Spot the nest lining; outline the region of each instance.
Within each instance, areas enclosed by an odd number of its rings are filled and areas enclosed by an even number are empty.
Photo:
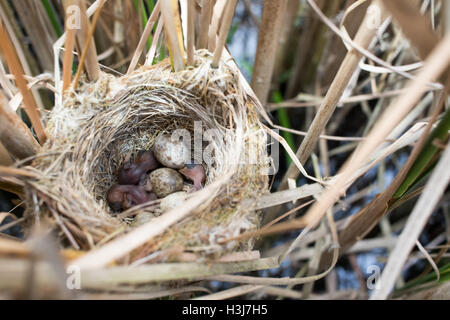
[[[78,248],[89,249],[116,237],[132,228],[131,218],[116,217],[112,215],[105,198],[108,188],[117,181],[116,172],[127,156],[134,155],[140,150],[152,148],[155,137],[162,132],[169,133],[176,129],[185,129],[193,133],[195,121],[201,121],[203,131],[213,130],[205,144],[214,160],[206,165],[207,185],[227,170],[234,167],[234,174],[230,181],[191,215],[170,228],[157,238],[134,252],[135,260],[154,251],[181,245],[187,250],[205,253],[221,253],[248,247],[252,244],[233,241],[224,246],[217,244],[219,240],[256,228],[259,223],[259,213],[250,206],[239,205],[244,198],[256,198],[267,191],[267,176],[265,172],[269,164],[266,149],[266,136],[260,124],[257,110],[258,102],[244,92],[236,70],[222,62],[217,70],[210,67],[211,55],[204,50],[196,54],[196,66],[177,73],[172,72],[170,64],[167,60],[150,67],[142,67],[130,75],[117,78],[103,73],[97,82],[84,84],[77,92],[73,92],[64,99],[64,104],[55,106],[49,117],[46,130],[51,137],[32,164],[34,172],[39,173],[39,180],[27,180],[27,214],[34,219],[45,219],[50,223],[59,227],[63,245]],[[147,212],[156,216],[160,214],[159,200],[127,210],[124,216]]]

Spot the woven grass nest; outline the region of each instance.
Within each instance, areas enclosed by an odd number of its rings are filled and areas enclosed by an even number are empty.
[[[227,172],[232,172],[226,182],[192,213],[131,253],[131,262],[158,251],[177,248],[203,256],[219,256],[232,251],[251,249],[251,241],[231,241],[223,244],[219,241],[259,227],[259,213],[248,199],[255,199],[267,191],[268,180],[265,171],[269,166],[266,148],[266,135],[259,120],[259,102],[244,91],[235,64],[221,62],[217,69],[211,68],[211,55],[204,49],[196,53],[195,66],[176,73],[172,71],[170,61],[166,60],[152,66],[143,66],[129,75],[118,77],[103,73],[97,82],[83,84],[77,91],[66,94],[61,104],[57,103],[48,117],[46,129],[50,137],[32,164],[33,171],[39,178],[27,180],[27,216],[32,222],[38,220],[52,226],[57,233],[62,247],[91,250],[134,229],[134,216],[145,211],[156,217],[166,214],[160,210],[160,200],[152,201],[132,208],[117,215],[113,214],[106,201],[106,193],[110,186],[117,182],[117,170],[127,157],[135,155],[139,150],[151,149],[157,134],[170,133],[176,129],[186,129],[194,136],[194,123],[201,123],[204,141],[201,150],[213,156],[207,161],[203,159],[207,174],[206,187]]]

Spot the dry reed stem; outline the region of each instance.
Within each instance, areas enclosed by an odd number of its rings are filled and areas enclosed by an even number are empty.
[[[383,98],[393,97],[397,96],[402,93],[404,93],[405,89],[396,89],[398,90],[393,90],[374,93],[366,94],[355,95],[350,97],[341,99],[338,103],[338,105],[355,103]],[[286,100],[280,103],[275,103],[268,105],[270,106],[268,111],[275,111],[280,108],[296,108],[315,107],[319,107],[323,101],[323,97],[317,97],[312,101],[300,101],[303,99]]]
[[[358,68],[358,64],[363,55],[355,50],[350,50],[345,57],[327,93],[318,110],[305,138],[303,140],[296,153],[300,163],[305,164],[311,153],[314,149],[319,138],[326,126],[342,96],[354,72]],[[369,24],[369,19],[373,19],[368,12],[355,37],[354,42],[364,48],[367,48],[375,35],[378,30]],[[278,189],[282,190],[287,188],[287,183],[288,179],[296,179],[299,173],[294,165],[290,165],[281,182]],[[384,11],[380,14],[381,22],[385,19],[386,13]]]
[[[185,50],[184,35],[183,31],[184,32],[182,24],[180,12],[179,1],[177,0],[171,0],[171,4],[173,9],[174,7],[173,14],[173,20],[175,24],[175,28],[180,51],[181,51],[181,56],[183,60],[184,64],[185,63],[186,55]]]
[[[30,56],[29,52],[24,49],[27,45],[26,41],[24,38],[23,32],[21,32],[20,27],[15,20],[14,14],[10,6],[9,2],[4,2],[0,2],[0,16],[3,21],[7,33],[14,48],[19,61],[24,71],[24,75],[31,76],[37,72],[35,62],[37,61],[31,56]],[[44,106],[40,95],[37,89],[32,88],[31,91],[36,103],[38,109],[43,109]]]
[[[40,147],[38,142],[36,141],[31,132],[25,124],[13,110],[9,107],[8,102],[0,91],[0,140],[11,155],[18,159],[22,159],[30,157],[36,154]]]
[[[79,80],[82,72],[85,65],[91,80],[94,81],[98,79],[98,73],[96,78],[91,78],[92,74],[88,71],[97,69],[92,64],[96,65],[98,69],[99,68],[97,60],[95,45],[93,37],[98,19],[100,17],[100,13],[106,0],[101,0],[98,8],[94,15],[91,26],[88,22],[86,25],[87,28],[89,28],[86,38],[84,40],[86,45],[83,47],[77,71],[74,78],[74,82],[73,86],[75,90],[78,86]],[[94,52],[95,54],[95,63],[92,59]]]
[[[300,2],[296,0],[288,0],[286,5],[285,14],[285,18],[282,24],[276,56],[276,59],[273,72],[272,81],[273,84],[278,84],[280,76],[283,72],[289,70],[287,64],[290,64],[291,56],[290,54],[293,50],[293,45],[296,38],[296,32],[295,23],[299,10]]]
[[[423,254],[430,264],[431,267],[434,271],[436,275],[436,281],[439,282],[441,277],[439,269],[436,263],[428,252],[422,245],[419,240],[416,240],[415,243],[421,253]],[[444,255],[446,250],[444,250],[442,254],[440,252],[436,258],[436,260]],[[443,190],[442,193],[443,196],[445,190]]]
[[[66,38],[64,58],[63,65],[63,86],[62,91],[64,92],[70,87],[71,83],[72,70],[73,60],[73,52],[75,43],[76,31],[77,30],[66,28],[66,32],[67,38]]]
[[[134,285],[135,284],[145,284],[151,282],[162,282],[166,281],[188,279],[186,280],[203,279],[209,276],[216,276],[227,273],[245,272],[275,268],[279,266],[275,258],[265,258],[254,261],[248,261],[217,263],[209,263],[211,264],[189,262],[185,263],[164,263],[136,266],[111,267],[107,268],[87,270],[81,270],[81,281],[82,289],[109,289],[117,287],[124,284]],[[25,260],[13,259],[0,259],[0,289],[17,288],[23,284],[20,280],[24,278],[28,271],[28,262]],[[36,262],[36,285],[39,289],[51,286],[55,284],[54,274],[49,264],[42,262]],[[9,251],[8,243],[5,242],[5,248]],[[0,247],[3,241],[9,241],[4,239],[0,239]]]
[[[24,72],[13,46],[2,21],[0,21],[0,47],[8,64],[10,71],[14,76],[16,81],[17,86],[22,94],[25,110],[36,132],[38,140],[41,144],[45,143],[47,137],[41,121],[39,112],[37,108],[36,103],[24,77]]]
[[[256,208],[259,209],[266,208],[271,206],[278,205],[285,203],[320,194],[324,189],[320,184],[316,183],[312,184],[307,184],[297,188],[285,190],[268,194],[269,195],[263,195],[257,200],[256,204]]]
[[[380,289],[375,291],[371,298],[373,300],[386,299],[394,285],[397,278],[401,272],[403,266],[430,216],[433,212],[436,205],[443,194],[450,180],[450,170],[447,169],[450,162],[450,142],[449,142],[431,176],[423,192],[409,217],[394,249],[391,254],[379,280]],[[450,39],[448,35],[445,39]]]
[[[158,18],[160,11],[160,4],[161,3],[157,2],[148,20],[140,39],[137,47],[133,55],[133,57],[129,65],[127,72],[128,76],[134,70],[145,47],[147,41],[155,23]],[[157,42],[158,39],[154,39],[153,42]]]
[[[216,48],[217,36],[217,35],[219,27],[227,1],[225,0],[217,0],[213,10],[213,13],[210,26],[209,25],[208,36],[208,50],[213,53]]]
[[[178,72],[185,69],[184,58],[181,50],[176,26],[176,22],[174,20],[174,12],[175,12],[170,0],[161,0],[161,14],[164,24],[165,33],[167,37],[167,42],[171,57],[173,67],[175,72]]]
[[[62,104],[62,98],[64,93],[63,89],[63,85],[60,78],[60,66],[59,62],[60,52],[62,47],[67,39],[67,34],[65,33],[53,44],[54,68],[54,78],[55,86],[57,89],[55,96],[55,104]],[[94,14],[102,0],[96,0],[87,10],[86,12],[81,12],[82,16],[84,14],[88,18]],[[80,8],[80,0],[64,0],[62,3],[64,9],[67,9],[68,5],[73,4]],[[79,43],[80,32],[76,32],[76,38]],[[85,18],[80,17],[81,22],[83,22]]]
[[[235,240],[239,240],[253,238],[263,235],[266,235],[279,232],[279,230],[269,229],[270,228],[279,221],[285,218],[303,208],[309,205],[315,201],[311,200],[292,209],[276,218],[272,220],[261,228],[255,231],[251,232],[244,233],[238,236],[222,240],[220,243],[224,243]]]
[[[228,1],[223,15],[221,27],[220,28],[218,42],[214,52],[213,59],[211,66],[213,68],[218,68],[219,61],[222,57],[222,53],[225,45],[227,36],[231,25],[235,10],[237,2],[237,0]]]
[[[286,95],[285,93],[286,98],[291,98],[296,95],[304,71],[303,67],[307,58],[308,54],[312,54],[313,50],[311,50],[313,41],[316,37],[315,36],[319,27],[319,21],[312,10],[311,10],[306,6],[302,6],[302,9],[305,10],[305,18],[304,26],[298,36],[298,40],[295,49],[295,55],[293,58],[292,68],[290,76],[287,82]],[[324,0],[318,0],[318,6],[324,9]]]
[[[207,48],[208,40],[208,32],[210,25],[213,6],[213,1],[211,0],[201,0],[201,4],[200,25],[200,31],[201,31],[198,36],[197,44],[197,48],[199,49],[203,49]]]
[[[223,290],[219,292],[203,296],[198,297],[191,300],[222,300],[229,299],[244,295],[264,288],[266,287],[259,285],[241,285],[243,286],[238,286],[234,288]]]
[[[194,65],[195,35],[195,20],[196,16],[195,7],[195,0],[187,0],[188,11],[187,14],[187,64],[190,66]]]
[[[157,23],[157,27],[154,34],[152,44],[148,53],[146,57],[145,65],[148,66],[152,65],[155,57],[157,47],[161,34],[163,28],[163,24],[162,17],[160,16]]]
[[[354,137],[334,136],[322,134],[318,136],[319,140],[339,141],[352,142],[357,142],[365,140],[365,138],[363,137]],[[290,132],[291,133],[302,136],[306,136],[308,132],[286,128],[278,125],[274,125],[273,127],[282,131]],[[385,142],[393,142],[393,140],[391,139],[385,139]]]
[[[225,274],[218,276],[209,276],[201,279],[204,280],[211,280],[229,282],[239,283],[243,283],[257,285],[295,285],[308,283],[312,281],[316,281],[322,278],[328,274],[334,266],[333,264],[330,269],[324,272],[317,275],[305,277],[297,278],[285,277],[281,278],[265,277],[261,277],[245,276],[237,275]]]
[[[98,61],[95,43],[94,43],[93,39],[88,40],[89,34],[91,28],[88,16],[90,16],[86,10],[85,0],[74,0],[74,5],[78,6],[80,14],[81,29],[77,31],[76,35],[77,43],[79,54],[84,51],[86,47],[88,47],[85,64],[86,70],[88,77],[92,82],[98,79],[100,71]],[[93,12],[96,12],[100,5],[104,3],[104,0],[98,0],[90,7],[94,9]],[[79,68],[83,66],[80,64]],[[66,4],[64,8],[67,8]]]
[[[274,286],[265,286],[261,291],[262,294],[276,296],[278,300],[280,297],[292,299],[302,299],[302,293],[295,290],[294,290],[286,288],[282,288]]]
[[[13,255],[24,256],[29,254],[30,250],[30,248],[22,242],[7,239],[1,238],[0,239],[0,253],[4,255]]]
[[[21,169],[19,169],[11,167],[0,166],[0,176],[12,176],[23,177],[36,178],[37,176],[31,172]]]
[[[264,6],[262,15],[261,26],[259,29],[258,42],[254,65],[254,70],[252,75],[251,86],[262,105],[266,104],[268,98],[276,57],[277,50],[283,24],[284,18],[286,12],[287,0],[264,0]]]
[[[166,297],[172,298],[184,293],[201,292],[210,293],[210,290],[202,287],[194,286],[186,286],[180,288],[163,290],[151,292],[146,292],[114,293],[106,293],[108,290],[104,293],[83,293],[80,299],[93,300],[143,300],[156,299]]]

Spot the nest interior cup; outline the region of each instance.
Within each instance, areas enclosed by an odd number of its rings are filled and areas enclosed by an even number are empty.
[[[152,252],[182,245],[184,251],[194,250],[198,253],[214,254],[247,249],[252,246],[251,241],[233,241],[220,245],[219,241],[259,227],[259,213],[248,199],[256,199],[267,191],[269,158],[266,151],[267,138],[259,120],[259,102],[244,90],[236,66],[222,61],[217,69],[210,68],[211,56],[206,50],[199,50],[196,55],[195,66],[174,74],[167,59],[154,66],[143,66],[129,75],[118,77],[103,73],[97,82],[84,84],[75,92],[68,93],[61,103],[57,103],[49,115],[46,128],[50,138],[40,151],[31,168],[40,178],[27,180],[27,217],[31,220],[46,220],[59,234],[62,246],[87,250],[117,237],[133,228],[133,219],[138,214],[144,213],[156,217],[163,213],[157,200],[130,209],[119,215],[113,215],[106,201],[107,190],[117,181],[117,170],[127,157],[134,156],[141,150],[151,149],[157,136],[162,133],[169,134],[177,130],[191,136],[192,158],[201,159],[206,169],[206,186],[227,172],[232,171],[231,178],[190,215],[169,228],[165,232],[134,252],[131,259],[137,259]]]

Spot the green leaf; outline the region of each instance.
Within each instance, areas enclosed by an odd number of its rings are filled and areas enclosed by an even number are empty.
[[[441,150],[432,143],[436,139],[444,140],[447,138],[448,132],[450,129],[450,109],[446,111],[444,116],[437,126],[433,129],[424,146],[413,165],[408,173],[406,177],[392,198],[397,198],[401,197],[420,179],[432,163],[435,155]]]
[[[395,291],[398,293],[408,290],[417,286],[425,284],[436,280],[437,278],[436,273],[433,271],[418,279],[410,281],[401,288]],[[439,268],[440,275],[440,279],[438,283],[443,283],[447,281],[450,281],[450,263],[448,263]]]
[[[42,3],[45,9],[49,19],[58,37],[60,37],[63,33],[62,28],[60,24],[59,20],[55,11],[51,3],[47,0],[42,0]]]
[[[238,23],[233,23],[230,28],[229,33],[228,32],[226,43],[229,44],[230,44],[233,37],[237,30],[239,29],[240,23],[236,22]]]
[[[277,110],[277,117],[279,121],[280,125],[286,128],[291,128],[291,125],[288,113],[286,109],[285,108],[281,108]],[[295,144],[293,136],[290,132],[283,131],[282,134],[283,137],[291,148],[292,149],[294,150]],[[272,97],[272,101],[275,103],[279,103],[283,101],[282,93],[278,90],[273,92]],[[289,166],[292,161],[290,157],[288,155],[286,158],[286,162],[288,166]]]
[[[137,11],[139,13],[140,10],[142,21],[142,28],[144,29],[147,23],[148,19],[147,13],[144,2],[141,1],[143,0],[134,0],[134,4]],[[152,38],[150,35],[149,38],[147,41],[147,46],[146,44],[147,50],[150,48],[152,40]],[[148,0],[147,0],[147,5],[152,1]]]

